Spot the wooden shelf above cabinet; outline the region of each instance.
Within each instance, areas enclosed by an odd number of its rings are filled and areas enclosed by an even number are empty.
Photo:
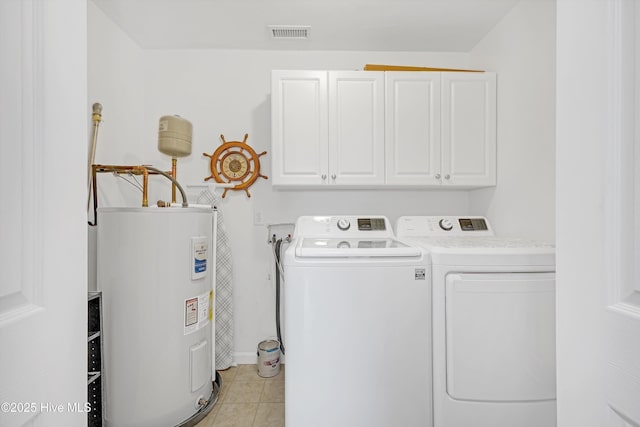
[[[463,69],[445,68],[425,67],[407,66],[389,65],[371,64],[366,64],[363,71],[417,71],[440,72],[470,72],[479,73],[486,72],[483,70],[475,70]]]

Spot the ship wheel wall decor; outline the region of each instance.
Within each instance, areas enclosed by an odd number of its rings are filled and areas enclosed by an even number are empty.
[[[232,188],[225,188],[222,197],[224,198],[228,190],[244,190],[249,198],[251,196],[248,189],[259,177],[266,179],[269,177],[260,174],[260,157],[266,154],[266,150],[258,154],[247,144],[248,134],[245,133],[243,142],[237,141],[226,141],[223,134],[221,137],[223,144],[211,154],[203,153],[203,155],[211,158],[210,167],[211,175],[204,180],[206,181],[212,179],[219,183],[236,183]]]

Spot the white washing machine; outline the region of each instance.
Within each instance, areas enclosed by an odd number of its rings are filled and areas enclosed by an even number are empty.
[[[284,256],[284,296],[286,364],[285,391],[285,422],[288,427],[345,427],[432,426],[431,341],[431,293],[428,262],[422,249],[395,240],[389,220],[381,216],[320,216],[299,218],[296,224],[293,241]]]
[[[408,216],[398,218],[396,236],[409,244],[420,245],[430,253],[433,285],[433,343],[434,427],[556,427],[555,322],[555,250],[552,244],[520,239],[495,237],[488,220],[481,217],[445,217]]]

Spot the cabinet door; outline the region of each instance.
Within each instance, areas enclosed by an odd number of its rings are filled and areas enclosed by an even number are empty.
[[[319,185],[327,182],[328,149],[327,98],[327,71],[297,71],[275,70],[272,74],[272,91],[271,95],[272,111],[272,185]]]
[[[384,72],[338,71],[329,71],[329,182],[335,185],[367,185],[384,183]]]
[[[447,72],[442,74],[442,179],[443,185],[468,186],[490,186],[496,184],[496,73],[473,73]]]
[[[385,147],[386,183],[392,185],[440,185],[440,73],[430,72],[385,72],[385,93]]]

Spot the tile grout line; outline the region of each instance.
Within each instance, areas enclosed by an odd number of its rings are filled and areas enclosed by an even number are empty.
[[[260,407],[263,391],[264,393],[265,382],[263,381],[259,396],[258,397],[258,401],[251,425],[253,426],[251,427],[255,426],[256,420]]]
[[[234,370],[230,378],[223,378],[223,387],[225,392],[217,404],[220,405],[213,416],[207,424],[202,424],[195,427],[214,427],[212,426],[227,424],[226,418],[231,409],[238,410],[240,406],[255,405],[253,414],[243,412],[247,416],[251,415],[251,419],[245,418],[248,426],[255,427],[260,427],[265,426],[263,417],[273,405],[278,404],[282,405],[285,403],[277,396],[273,402],[273,385],[284,381],[283,377],[284,373],[282,369],[278,374],[278,378],[271,378],[260,377],[256,371],[242,365],[242,368],[234,367]],[[255,401],[247,401],[237,402],[228,400],[231,396],[230,391],[240,383],[254,383],[256,382],[260,383]],[[279,425],[284,426],[284,420]],[[221,417],[223,413],[225,417]],[[270,394],[268,397],[266,393]]]

